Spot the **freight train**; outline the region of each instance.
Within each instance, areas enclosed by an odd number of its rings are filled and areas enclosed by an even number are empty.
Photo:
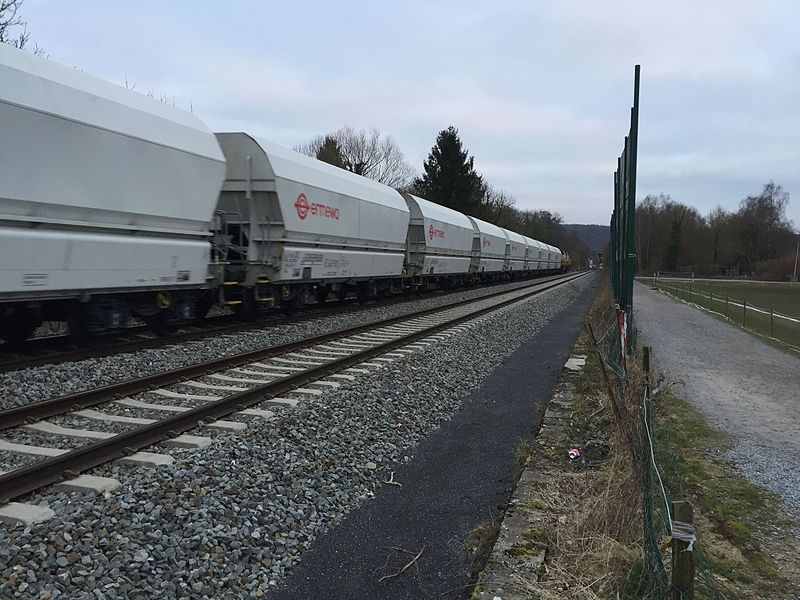
[[[97,333],[123,328],[133,316],[160,330],[205,316],[212,306],[226,306],[248,316],[267,308],[290,308],[308,301],[355,293],[360,300],[430,287],[451,287],[483,280],[496,281],[560,272],[564,256],[558,248],[359,176],[244,133],[212,133],[196,116],[81,72],[0,44],[0,338],[10,342],[24,340],[44,321],[65,321],[74,333]]]

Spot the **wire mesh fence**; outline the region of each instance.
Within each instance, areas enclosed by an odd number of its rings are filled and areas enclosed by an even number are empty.
[[[762,336],[770,338],[794,349],[800,352],[800,317],[782,313],[774,308],[759,306],[750,301],[695,286],[691,282],[681,283],[669,282],[655,278],[643,280],[663,292],[713,313],[745,329]]]
[[[635,469],[635,478],[639,488],[642,535],[642,569],[633,597],[647,599],[701,599],[718,600],[735,598],[727,590],[724,594],[717,584],[710,564],[703,551],[700,533],[695,530],[692,520],[685,521],[682,512],[685,508],[677,491],[674,495],[662,479],[663,461],[671,459],[658,448],[655,416],[660,395],[651,375],[649,348],[640,355],[626,353],[624,315],[620,309],[610,309],[602,318],[602,325],[592,330],[593,344],[599,356],[608,387],[614,423],[619,428]],[[690,576],[677,570],[685,569],[684,562],[691,562],[693,570]],[[673,548],[673,561],[669,559],[669,548]]]

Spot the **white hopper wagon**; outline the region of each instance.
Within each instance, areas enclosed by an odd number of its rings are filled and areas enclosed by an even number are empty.
[[[560,250],[554,246],[546,244],[547,268],[548,272],[549,271],[559,270],[561,266],[560,261],[561,259]]]
[[[495,225],[473,217],[469,217],[474,227],[473,247],[476,251],[473,261],[473,271],[479,273],[501,273],[508,269],[508,240],[503,229]]]
[[[410,211],[410,219],[408,231],[408,255],[406,275],[418,281],[436,279],[445,284],[461,282],[469,274],[473,253],[473,245],[474,231],[472,223],[467,216],[457,211],[409,194],[403,194]]]
[[[541,242],[532,238],[527,238],[530,243],[528,250],[528,269],[534,271],[543,271],[547,268],[547,264],[545,256],[547,249],[544,243]]]
[[[71,326],[94,332],[123,324],[131,313],[147,316],[175,310],[187,314],[193,310],[193,295],[179,292],[207,285],[209,226],[224,173],[223,157],[212,133],[193,115],[84,73],[0,44],[0,309],[0,336],[12,341],[25,338],[44,319],[69,319]]]
[[[540,257],[542,250],[542,243],[530,237],[524,236],[527,248],[525,267],[525,271],[536,271],[541,269],[540,262]]]
[[[524,236],[511,230],[504,229],[510,245],[509,250],[509,270],[515,273],[522,273],[525,269],[527,250],[527,244]]]
[[[556,263],[555,267],[560,271],[564,268],[563,262],[566,256],[564,252],[557,247],[555,247],[556,253]]]
[[[248,311],[260,301],[267,305],[303,302],[310,292],[323,299],[331,292],[342,294],[352,288],[362,297],[388,291],[402,276],[409,219],[409,210],[402,196],[392,188],[306,156],[243,133],[218,133],[217,137],[227,162],[226,178],[220,196],[216,221],[215,276],[225,295],[224,302],[240,304]]]

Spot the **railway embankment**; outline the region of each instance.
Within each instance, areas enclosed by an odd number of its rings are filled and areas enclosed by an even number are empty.
[[[509,600],[521,598],[596,600],[602,598],[660,598],[669,593],[674,571],[671,555],[672,540],[692,539],[694,598],[797,598],[800,588],[798,522],[790,501],[779,486],[767,486],[781,469],[792,470],[791,460],[778,461],[758,476],[741,463],[760,459],[746,454],[740,437],[726,430],[702,411],[699,401],[677,382],[693,377],[689,364],[678,372],[646,323],[651,308],[639,294],[639,342],[653,345],[648,376],[642,370],[641,353],[627,364],[628,375],[625,392],[619,387],[613,348],[613,317],[602,310],[610,303],[607,295],[600,294],[588,319],[599,342],[595,345],[588,330],[582,334],[561,374],[537,438],[520,447],[520,478],[502,521],[485,524],[475,535],[498,535],[472,597]],[[694,509],[690,527],[682,525],[673,502],[686,502]],[[662,316],[675,330],[675,315]],[[725,401],[736,405],[735,396]]]
[[[24,502],[49,508],[55,517],[43,522],[0,527],[0,597],[89,597],[96,588],[109,597],[324,597],[417,598],[424,591],[463,593],[471,579],[472,558],[458,540],[507,499],[516,444],[529,432],[537,417],[530,387],[516,385],[522,376],[536,385],[536,400],[545,400],[583,320],[595,288],[596,277],[590,274],[413,345],[415,351],[366,367],[334,385],[294,391],[291,404],[266,398],[262,407],[271,414],[242,418],[245,429],[207,431],[210,442],[205,448],[157,447],[171,462],[158,468],[132,468],[115,460],[91,471],[119,482],[118,488],[97,495],[68,493],[47,486],[23,498]],[[422,553],[414,568],[385,580],[409,558],[395,547]],[[143,416],[138,407],[122,403],[113,414]],[[170,396],[148,402],[173,405],[180,400]],[[498,464],[510,474],[497,478]]]

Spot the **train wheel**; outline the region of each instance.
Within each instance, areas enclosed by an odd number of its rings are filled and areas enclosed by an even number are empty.
[[[177,328],[175,324],[168,322],[167,316],[165,311],[163,311],[151,316],[143,317],[143,319],[149,328],[158,336],[166,336],[174,334]]]
[[[68,326],[70,339],[77,341],[85,337],[86,331],[86,317],[79,304],[75,303],[67,309],[66,321]]]
[[[34,331],[41,323],[31,319],[22,318],[14,321],[5,321],[0,329],[0,336],[7,344],[12,346],[19,345],[29,338]]]
[[[299,305],[299,301],[295,298],[286,300],[282,299],[281,302],[281,309],[287,316],[291,316],[297,312]]]
[[[315,289],[315,298],[317,302],[321,304],[327,301],[329,294],[329,290],[327,286],[323,285],[318,285]]]
[[[199,323],[204,320],[214,303],[214,299],[213,295],[209,293],[205,293],[199,297],[195,304],[195,320]]]
[[[255,321],[257,316],[257,303],[255,299],[253,288],[248,288],[242,291],[242,303],[235,307],[235,313],[246,321]]]
[[[358,303],[362,305],[366,303],[369,299],[369,292],[368,287],[366,282],[358,282],[356,290],[356,294]]]

